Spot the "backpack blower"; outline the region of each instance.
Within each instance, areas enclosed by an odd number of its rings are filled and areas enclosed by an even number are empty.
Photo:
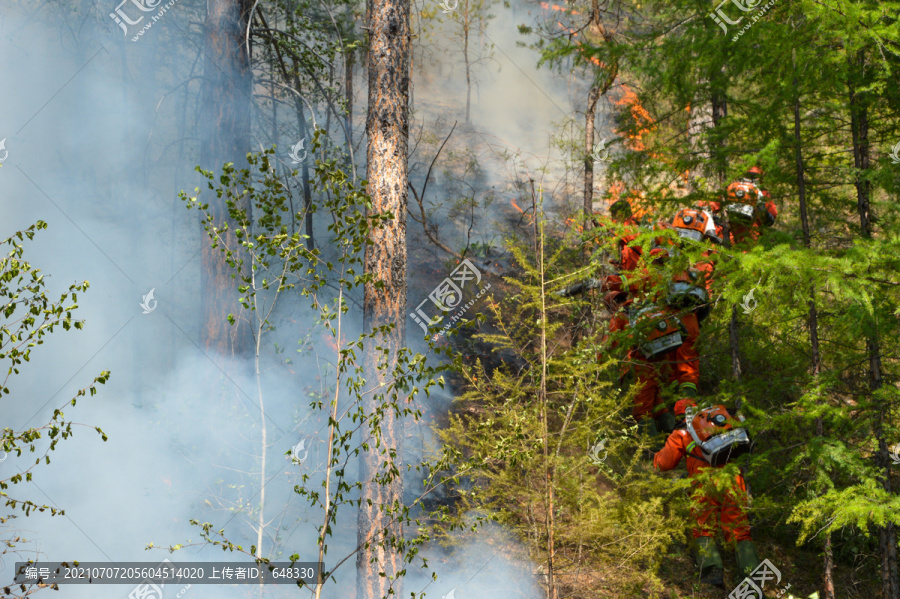
[[[745,428],[741,427],[734,427],[735,420],[723,405],[717,405],[699,410],[689,405],[685,410],[685,426],[692,439],[687,449],[688,454],[692,455],[694,447],[700,448],[702,455],[702,460],[714,467],[722,466],[732,459],[749,452],[752,442]],[[743,422],[743,417],[739,416],[737,422]]]

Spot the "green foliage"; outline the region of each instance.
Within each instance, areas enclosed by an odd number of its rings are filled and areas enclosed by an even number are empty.
[[[848,2],[840,9],[814,2],[777,2],[757,19],[751,11],[725,34],[710,16],[714,4],[685,1],[643,3],[640,12],[623,11],[620,39],[629,39],[618,64],[654,124],[640,131],[643,148],[617,156],[606,175],[644,194],[656,218],[667,219],[677,207],[720,200],[726,185],[755,163],[767,171],[763,184],[780,208],[778,224],[754,241],[735,248],[716,247],[715,307],[702,332],[701,394],[705,400],[730,404],[739,398],[757,443],[753,456],[743,461],[754,493],[754,511],[762,537],[820,545],[826,531],[834,534],[837,555],[843,538],[863,538],[889,522],[897,524],[896,495],[885,489],[898,487],[884,448],[900,440],[896,393],[898,345],[897,210],[898,177],[885,152],[900,139],[897,79],[898,3]],[[752,289],[759,304],[749,315],[736,310],[741,381],[733,380],[730,333],[731,311]],[[627,105],[616,120],[618,129],[632,135],[639,130]],[[571,56],[578,50],[560,42],[547,48],[542,58]],[[660,280],[701,256],[689,248],[684,261],[661,269]],[[814,326],[818,335],[819,370],[812,372],[813,352],[809,329]],[[637,239],[646,252],[649,240],[660,234],[647,232]],[[805,218],[801,218],[800,177],[804,183]],[[679,190],[670,181],[684,175],[688,184]],[[735,20],[740,12],[729,3],[722,8]],[[875,554],[877,543],[870,538],[866,550]],[[878,367],[873,375],[873,347],[877,349]]]
[[[73,284],[55,300],[47,295],[45,275],[25,259],[24,239],[33,240],[36,233],[47,228],[47,224],[40,220],[23,231],[18,231],[0,243],[11,249],[0,258],[0,310],[4,316],[0,326],[0,360],[7,361],[9,365],[0,389],[0,397],[11,394],[10,379],[24,362],[30,362],[32,348],[44,343],[44,338],[60,326],[63,330],[82,329],[85,321],[73,319],[73,313],[77,308],[77,292],[86,291],[90,283]],[[96,395],[98,385],[105,384],[110,376],[110,371],[102,371],[88,386],[78,390],[75,396],[53,411],[51,418],[41,426],[18,430],[8,427],[2,429],[2,449],[5,459],[9,455],[20,457],[25,453],[37,454],[32,464],[25,469],[19,464],[17,473],[0,480],[0,494],[4,499],[4,505],[12,510],[20,510],[28,517],[32,511],[49,512],[52,516],[65,514],[64,510],[29,500],[11,497],[8,492],[13,485],[33,481],[33,472],[41,463],[50,464],[50,455],[61,441],[74,435],[73,426],[88,426],[72,422],[62,411],[67,406],[75,406],[80,397]],[[3,545],[0,556],[12,551],[19,553],[18,546],[26,541],[11,528],[0,541]],[[4,524],[17,517],[14,513],[6,513],[0,520]],[[99,427],[88,427],[95,430],[104,442],[108,439],[106,435]]]
[[[648,444],[629,422],[630,396],[619,387],[617,362],[608,356],[598,363],[599,340],[588,334],[572,348],[565,325],[580,304],[558,298],[551,293],[573,281],[571,249],[560,239],[550,239],[545,244],[508,240],[508,249],[516,259],[517,274],[504,278],[510,289],[504,298],[490,302],[489,321],[493,330],[476,336],[512,359],[491,371],[481,362],[459,366],[467,385],[447,428],[438,432],[442,440],[466,455],[474,490],[462,496],[461,513],[487,513],[515,530],[545,562],[548,557],[548,538],[554,538],[556,584],[571,585],[586,562],[594,568],[624,568],[631,573],[621,588],[635,584],[634,573],[640,571],[644,580],[659,582],[653,575],[667,555],[667,547],[682,534],[683,525],[669,515],[686,513],[685,481],[655,476],[642,455]],[[604,441],[604,451],[590,451]]]

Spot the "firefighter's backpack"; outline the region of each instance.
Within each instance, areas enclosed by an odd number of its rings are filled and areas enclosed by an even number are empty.
[[[647,359],[651,359],[660,355],[678,348],[683,344],[684,340],[682,328],[677,316],[665,310],[654,304],[647,304],[641,307],[634,307],[630,313],[629,323],[632,328],[645,328],[646,340],[639,345],[640,350]]]
[[[706,231],[710,217],[707,213],[700,209],[692,208],[683,208],[673,217],[672,224],[676,231],[679,237],[692,240],[698,242],[702,241],[706,235]]]
[[[688,447],[688,455],[692,454],[693,448],[697,446],[701,451],[703,460],[715,467],[722,466],[730,460],[749,452],[751,447],[751,440],[745,428],[733,426],[734,419],[723,405],[717,405],[699,410],[688,406],[685,412],[685,426],[692,439],[692,443]]]
[[[763,201],[764,197],[762,193],[759,189],[753,182],[745,180],[740,180],[729,185],[727,189],[727,200],[725,206],[725,210],[731,220],[746,223],[751,223],[757,218],[756,207],[757,202]]]

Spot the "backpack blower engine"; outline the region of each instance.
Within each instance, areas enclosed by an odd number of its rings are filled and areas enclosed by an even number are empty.
[[[721,466],[732,459],[749,452],[752,442],[745,428],[736,428],[731,424],[735,421],[724,406],[718,405],[698,410],[690,406],[685,409],[685,426],[693,441],[689,445],[687,449],[689,456],[696,446],[701,450],[703,461],[715,467]],[[744,417],[739,416],[737,421],[742,422]]]

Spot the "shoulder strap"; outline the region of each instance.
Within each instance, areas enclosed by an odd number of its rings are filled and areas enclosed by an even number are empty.
[[[701,441],[695,431],[693,425],[693,419],[695,415],[692,407],[687,407],[685,413],[685,426],[686,430],[692,438],[692,442],[688,444],[686,451],[687,457],[692,457],[708,464],[709,462],[703,458],[697,456],[692,453],[695,447],[701,446]]]

